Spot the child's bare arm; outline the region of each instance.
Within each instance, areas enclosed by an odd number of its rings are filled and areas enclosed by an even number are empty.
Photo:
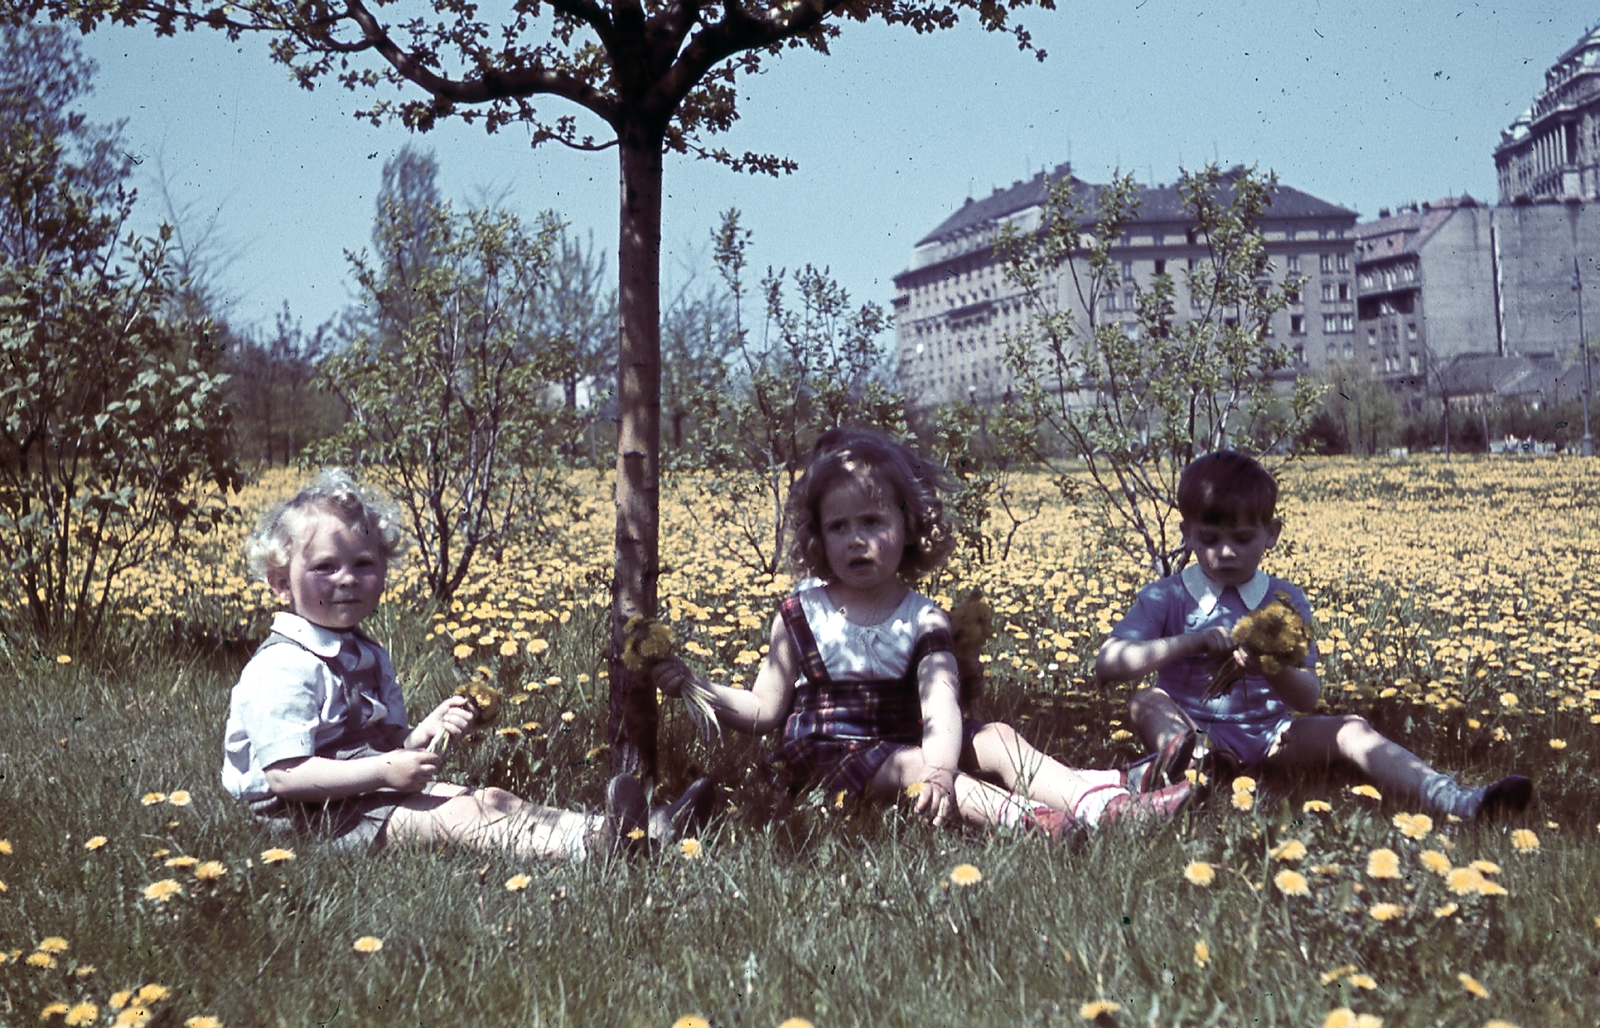
[[[751,689],[743,690],[717,684],[693,672],[682,659],[675,655],[655,663],[651,669],[652,680],[665,695],[680,697],[687,682],[694,681],[710,693],[719,721],[741,731],[753,734],[764,734],[781,725],[792,703],[794,683],[799,675],[799,659],[788,630],[780,615],[775,618],[770,632],[768,651]]]
[[[923,723],[922,755],[926,771],[923,790],[916,801],[916,812],[929,816],[935,825],[942,824],[947,817],[956,811],[955,784],[963,737],[963,721],[958,699],[959,681],[955,658],[951,653],[935,653],[924,658],[917,671]]]
[[[1127,681],[1140,678],[1178,659],[1203,654],[1226,654],[1236,648],[1228,629],[1217,626],[1198,632],[1147,640],[1132,640],[1110,637],[1102,645],[1097,655],[1096,670],[1097,676],[1106,681]]]
[[[279,761],[265,769],[267,783],[273,794],[285,800],[300,802],[315,802],[365,794],[385,788],[414,793],[430,782],[440,769],[441,757],[425,750],[399,749],[385,753],[347,760],[310,756]]]
[[[1241,648],[1235,651],[1235,658],[1247,672],[1262,676],[1285,703],[1294,711],[1303,713],[1315,710],[1320,696],[1320,681],[1315,673],[1303,667],[1285,665],[1277,675],[1267,675],[1261,665],[1258,657]]]

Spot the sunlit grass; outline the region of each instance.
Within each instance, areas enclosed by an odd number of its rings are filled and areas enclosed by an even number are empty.
[[[1259,787],[1241,806],[1220,795],[1190,821],[1143,837],[1111,832],[1075,843],[927,829],[904,813],[775,796],[757,771],[763,742],[737,736],[707,748],[678,709],[667,707],[661,750],[665,793],[709,772],[725,787],[726,811],[692,858],[676,848],[646,861],[559,867],[449,849],[354,861],[260,833],[216,785],[228,689],[273,610],[237,559],[245,522],[129,582],[109,653],[0,652],[0,1024],[108,1023],[142,1008],[158,1023],[368,1023],[669,1024],[691,1014],[714,1024],[1084,1024],[1084,1008],[1121,1024],[1322,1024],[1338,1009],[1396,1024],[1592,1025],[1600,1020],[1600,682],[1597,474],[1577,459],[1318,463],[1298,465],[1284,476],[1286,532],[1267,567],[1303,587],[1314,605],[1328,709],[1357,711],[1431,761],[1475,784],[1514,770],[1536,778],[1539,802],[1509,830],[1423,818],[1390,799],[1352,792],[1353,778]],[[413,571],[401,568],[371,629],[392,648],[415,718],[481,667],[507,689],[508,706],[493,730],[450,752],[448,778],[506,786],[545,802],[596,810],[604,792],[610,495],[595,476],[592,502],[553,547],[515,549],[481,568],[448,610],[426,609]],[[1148,573],[1104,554],[1080,512],[1051,508],[1021,531],[1005,564],[953,567],[929,588],[945,598],[982,583],[998,614],[985,707],[1070,763],[1101,764],[1134,757],[1122,687],[1101,690],[1088,674],[1094,649]],[[664,512],[662,598],[683,653],[724,681],[749,681],[785,579],[761,580],[671,504]],[[244,496],[250,514],[293,485],[281,473]]]

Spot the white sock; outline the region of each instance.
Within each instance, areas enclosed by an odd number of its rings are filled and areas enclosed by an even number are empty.
[[[1106,807],[1119,795],[1126,795],[1126,790],[1114,785],[1099,785],[1092,788],[1080,797],[1072,812],[1074,818],[1089,828],[1096,827]]]
[[[1013,792],[1009,794],[1002,800],[996,816],[998,825],[1003,828],[1014,829],[1024,827],[1034,806],[1031,800],[1021,794]]]
[[[1110,785],[1121,785],[1123,780],[1123,772],[1114,768],[1109,769],[1073,768],[1072,771],[1091,786]]]

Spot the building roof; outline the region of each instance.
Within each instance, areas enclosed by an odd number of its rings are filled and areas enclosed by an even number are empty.
[[[1084,200],[1089,218],[1093,219],[1098,193],[1107,186],[1087,182],[1072,175],[1070,164],[1061,164],[1048,174],[1042,171],[1030,179],[1014,181],[1010,187],[995,189],[988,197],[976,200],[969,197],[964,205],[917,242],[917,246],[952,239],[1001,219],[1044,203],[1049,185],[1070,178],[1075,194]],[[1356,212],[1327,202],[1296,189],[1280,184],[1271,193],[1271,205],[1267,213],[1268,218],[1355,218]],[[1138,186],[1140,204],[1137,221],[1186,223],[1193,220],[1185,211],[1176,185]],[[1221,173],[1224,181],[1231,184],[1244,170],[1241,164]]]
[[[1447,197],[1431,203],[1415,204],[1392,213],[1384,209],[1377,220],[1356,224],[1357,263],[1405,254],[1416,254],[1458,209],[1480,207],[1479,203],[1467,193],[1459,197]]]

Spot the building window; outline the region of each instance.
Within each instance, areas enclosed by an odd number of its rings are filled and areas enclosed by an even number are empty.
[[[1298,305],[1302,304],[1300,283],[1297,282],[1285,283],[1284,292],[1286,302],[1291,305]]]
[[[1416,278],[1416,266],[1408,264],[1403,269],[1403,277],[1406,282],[1414,282]]]
[[[1346,313],[1339,315],[1340,327],[1340,331],[1349,333],[1354,331],[1354,318],[1353,314]]]
[[[1325,280],[1322,284],[1322,300],[1325,302],[1333,302],[1335,295],[1335,286],[1333,282]]]
[[[1319,267],[1322,272],[1327,273],[1333,271],[1333,256],[1325,253],[1320,255]]]
[[[1326,359],[1331,361],[1338,359],[1338,349],[1337,344],[1333,342],[1329,342],[1326,346]]]
[[[1347,340],[1343,346],[1343,355],[1345,359],[1353,359],[1353,346],[1351,342]]]
[[[1134,266],[1132,261],[1121,261],[1120,268],[1121,276],[1124,280],[1132,280],[1134,273]]]
[[[1290,330],[1292,335],[1305,335],[1305,315],[1297,314],[1290,315]]]
[[[1286,269],[1291,272],[1300,272],[1300,258],[1298,254],[1291,254],[1286,257]]]
[[[1348,254],[1344,253],[1338,253],[1336,262],[1337,271],[1344,272],[1349,270],[1348,259]]]
[[[1325,334],[1335,334],[1338,330],[1338,319],[1336,314],[1324,314],[1324,326],[1323,330]]]
[[[1166,260],[1154,260],[1154,275],[1162,275],[1166,273]]]
[[[1415,342],[1417,339],[1417,326],[1415,322],[1409,322],[1407,328],[1407,335],[1408,341]]]
[[[1340,282],[1338,285],[1338,299],[1341,301],[1348,301],[1350,298],[1350,284],[1347,282]]]
[[[1136,293],[1134,288],[1130,286],[1123,289],[1123,309],[1130,310],[1136,309]]]
[[[1306,362],[1305,353],[1305,349],[1303,345],[1296,345],[1292,350],[1295,363],[1303,366]]]
[[[1410,370],[1412,374],[1417,374],[1419,371],[1419,357],[1415,354],[1411,354],[1409,360]]]

